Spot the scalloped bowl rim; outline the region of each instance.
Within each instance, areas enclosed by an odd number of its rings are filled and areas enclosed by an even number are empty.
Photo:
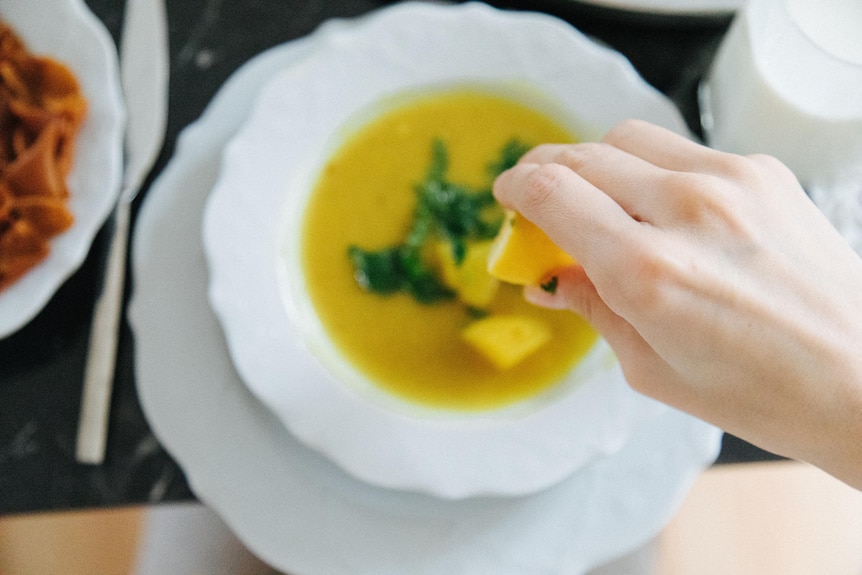
[[[281,263],[298,242],[285,241],[285,229],[293,229],[318,165],[333,144],[331,135],[382,98],[418,87],[473,81],[503,87],[515,84],[535,86],[570,115],[566,122],[589,115],[594,137],[625,117],[640,117],[686,133],[685,124],[671,103],[644,82],[622,56],[596,44],[559,19],[536,13],[510,13],[474,3],[454,6],[408,3],[381,10],[327,34],[313,56],[274,77],[259,95],[249,119],[225,148],[222,169],[205,207],[203,227],[204,250],[210,274],[209,299],[223,329],[234,364],[246,385],[298,439],[324,454],[354,476],[378,486],[421,492],[452,499],[483,495],[523,495],[551,486],[584,465],[617,452],[637,429],[664,408],[631,390],[603,339],[591,353],[595,369],[590,380],[531,409],[441,416],[396,408],[385,401],[352,391],[332,374],[352,370],[331,348],[297,282],[302,273]],[[552,51],[569,57],[537,67],[523,57]],[[351,90],[333,90],[332,81],[351,86]],[[440,43],[452,37],[464,39],[464,43]],[[434,44],[437,55],[421,47]],[[595,84],[583,83],[583,77],[595,78]],[[576,131],[590,131],[582,122]]]

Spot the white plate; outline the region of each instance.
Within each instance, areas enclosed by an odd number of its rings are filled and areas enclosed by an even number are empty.
[[[74,72],[88,101],[88,113],[78,137],[74,165],[68,180],[70,191],[69,206],[76,220],[71,228],[53,239],[49,256],[15,283],[0,293],[0,338],[19,329],[37,315],[59,287],[85,260],[93,239],[110,212],[119,193],[122,163],[122,142],[125,113],[119,85],[116,46],[101,22],[91,13],[82,0],[0,0],[0,16],[12,25],[32,52],[50,56],[64,63]]]
[[[659,531],[681,502],[697,475],[717,457],[721,435],[717,429],[670,409],[657,416],[619,453],[584,469],[547,491],[527,497],[474,499],[454,502],[376,488],[354,479],[296,440],[248,390],[233,368],[220,327],[206,300],[208,278],[200,236],[202,210],[220,167],[221,148],[243,122],[260,87],[279,70],[303,59],[313,47],[314,39],[304,39],[272,49],[251,61],[230,78],[200,119],[181,134],[175,156],[147,193],[137,221],[132,260],[136,283],[129,313],[136,340],[136,379],[141,403],[156,435],[183,468],[196,497],[216,511],[254,553],[280,570],[298,575],[455,575],[545,573],[576,575],[642,545]],[[332,22],[324,30],[345,25]]]
[[[296,436],[360,478],[379,486],[429,493],[444,498],[523,494],[549,487],[582,466],[619,449],[636,429],[661,409],[656,403],[630,390],[608,345],[602,340],[551,394],[504,409],[477,413],[431,412],[383,393],[341,358],[321,325],[305,291],[299,252],[302,213],[317,173],[344,127],[386,97],[421,87],[478,83],[552,109],[558,118],[583,137],[597,137],[624,118],[641,117],[685,134],[685,124],[673,105],[640,78],[623,56],[595,44],[563,21],[543,14],[507,12],[476,3],[451,6],[404,2],[367,16],[354,26],[329,34],[310,59],[275,76],[262,92],[246,124],[226,147],[223,167],[204,214],[204,246],[210,270],[210,301],[224,328],[233,360],[247,385]]]
[[[723,16],[730,15],[743,6],[746,0],[574,0],[584,3],[613,8],[638,12],[674,15],[705,16]]]

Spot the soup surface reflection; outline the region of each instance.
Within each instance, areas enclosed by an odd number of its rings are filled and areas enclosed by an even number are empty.
[[[346,359],[380,387],[398,397],[427,406],[461,410],[479,410],[499,407],[536,395],[556,384],[593,345],[597,335],[582,319],[568,312],[543,310],[524,302],[520,288],[502,284],[490,305],[481,313],[526,315],[547,322],[554,335],[547,344],[510,369],[499,370],[461,339],[460,331],[477,316],[456,300],[423,304],[403,293],[380,295],[367,292],[357,284],[347,248],[357,245],[374,249],[402,242],[409,228],[416,201],[415,187],[426,174],[434,140],[443,141],[449,156],[448,178],[480,189],[491,185],[487,167],[506,143],[516,139],[527,144],[573,141],[573,136],[544,115],[506,98],[475,91],[456,91],[415,100],[387,111],[349,136],[322,169],[304,215],[302,235],[302,266],[311,300],[329,336]]]

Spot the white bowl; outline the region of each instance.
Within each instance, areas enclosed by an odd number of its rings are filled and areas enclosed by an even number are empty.
[[[50,255],[16,282],[0,293],[0,338],[16,331],[38,314],[64,281],[79,268],[87,256],[93,239],[110,212],[119,193],[122,164],[122,142],[125,113],[120,91],[116,48],[110,35],[103,25],[89,10],[83,0],[0,0],[0,16],[10,24],[26,43],[30,51],[55,58],[66,65],[74,72],[88,101],[88,112],[78,137],[73,168],[67,181],[70,191],[69,207],[75,219],[72,227],[52,240]]]
[[[444,498],[526,494],[551,486],[585,465],[616,452],[661,407],[629,389],[612,353],[603,339],[553,393],[511,408],[467,414],[425,410],[379,391],[336,352],[309,303],[298,262],[299,226],[306,200],[319,167],[333,149],[339,130],[383,98],[418,88],[471,82],[493,87],[523,99],[539,91],[543,105],[578,134],[596,137],[625,117],[643,118],[685,134],[685,125],[673,105],[641,80],[623,57],[592,42],[564,22],[545,15],[499,11],[480,4],[449,6],[408,2],[385,9],[328,35],[311,57],[273,78],[263,91],[245,125],[226,148],[221,171],[204,213],[204,246],[210,273],[210,301],[224,329],[233,360],[246,385],[301,441],[325,454],[349,473],[378,486],[422,492]]]

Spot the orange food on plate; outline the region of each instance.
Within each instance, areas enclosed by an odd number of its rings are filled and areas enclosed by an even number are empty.
[[[21,39],[8,24],[0,20],[0,290],[5,289],[48,255],[52,238],[72,226],[74,218],[68,206],[67,176],[72,169],[76,137],[87,112],[87,102],[73,73],[63,64],[50,58],[31,54]]]

